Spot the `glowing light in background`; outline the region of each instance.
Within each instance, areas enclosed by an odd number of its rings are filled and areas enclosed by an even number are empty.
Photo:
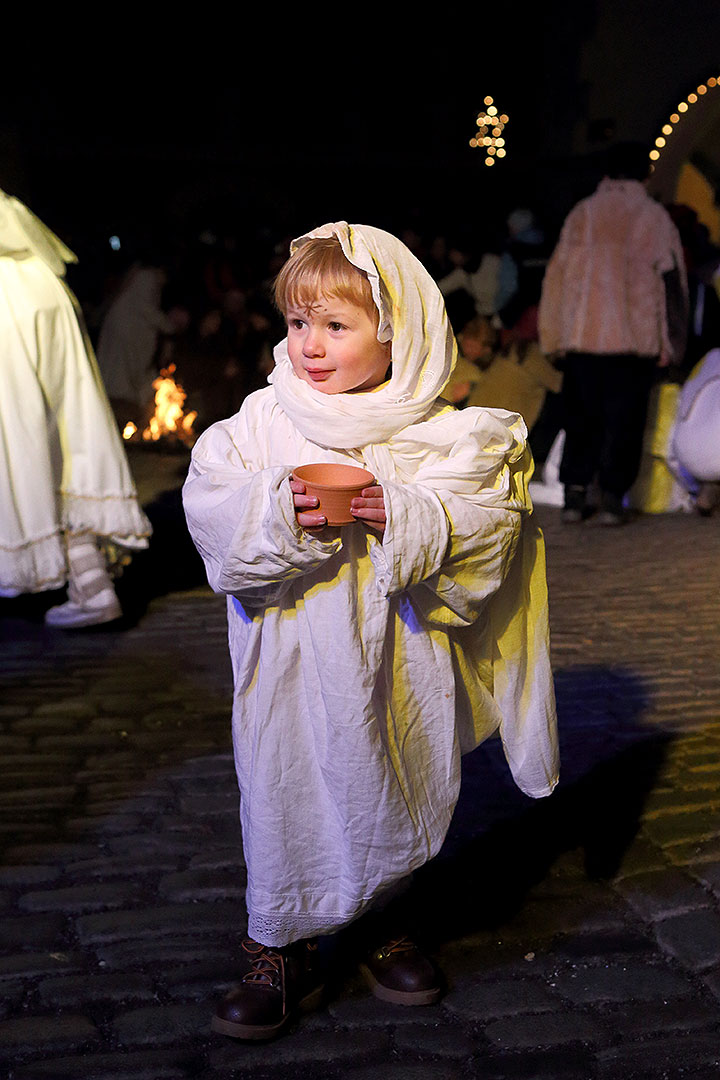
[[[497,160],[506,157],[505,140],[503,136],[504,129],[508,122],[507,114],[498,114],[498,110],[491,96],[486,96],[484,100],[485,110],[480,111],[476,119],[477,130],[474,136],[469,141],[470,148],[483,150],[485,154],[484,162],[486,166],[493,166]]]
[[[660,158],[662,152],[668,143],[667,137],[671,136],[678,125],[689,111],[692,106],[711,90],[720,86],[720,78],[711,77],[687,95],[687,99],[679,102],[675,111],[670,114],[668,121],[661,127],[662,135],[655,138],[655,147],[648,153],[652,163],[651,169],[655,169],[655,164]]]

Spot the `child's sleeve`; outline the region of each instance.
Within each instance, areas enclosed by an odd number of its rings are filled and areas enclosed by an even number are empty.
[[[382,545],[371,547],[379,588],[389,596],[407,589],[429,622],[445,626],[464,626],[476,621],[488,599],[500,588],[514,556],[522,526],[523,513],[529,508],[526,486],[530,459],[525,445],[523,421],[511,414],[497,412],[491,420],[492,438],[487,440],[487,423],[476,430],[470,426],[440,461],[418,470],[415,484],[383,483],[388,523]],[[466,413],[490,415],[488,410],[466,410],[461,414],[465,423],[472,419]]]
[[[250,606],[275,602],[295,579],[319,567],[341,549],[340,537],[324,542],[301,528],[296,519],[292,493],[288,480],[292,470],[289,466],[263,467],[248,430],[246,417],[241,416],[215,425],[205,432],[194,448],[189,474],[183,489],[183,501],[189,531],[205,565],[210,585],[216,592],[232,594]]]
[[[428,513],[428,491],[417,485],[387,484],[384,488],[389,524],[383,546],[375,545],[371,550],[382,591],[388,596],[408,589],[429,622],[446,626],[467,626],[476,620],[486,602],[502,584],[515,551],[521,527],[521,514],[516,510],[473,505],[460,496],[446,491],[432,492],[435,514]],[[409,526],[419,515],[423,524],[418,528]]]

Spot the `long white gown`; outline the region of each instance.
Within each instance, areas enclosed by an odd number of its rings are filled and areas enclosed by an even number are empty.
[[[90,345],[83,331],[76,299],[62,280],[65,262],[75,261],[71,252],[19,202],[0,192],[0,475],[0,593],[10,595],[54,589],[66,584],[67,570],[63,532],[91,532],[135,549],[147,546],[151,525],[139,506],[127,460]]]
[[[443,842],[458,795],[461,755],[499,728],[516,783],[534,797],[550,794],[557,781],[557,748],[552,683],[548,661],[547,614],[542,540],[528,513],[525,428],[520,416],[498,410],[469,409],[459,412],[441,401],[424,407],[424,416],[387,439],[379,437],[363,448],[329,447],[336,410],[346,410],[338,429],[352,431],[355,409],[371,434],[385,397],[389,417],[393,404],[384,391],[324,397],[313,390],[302,406],[320,408],[311,439],[291,397],[300,386],[279,346],[273,386],[250,395],[236,416],[213,426],[198,439],[183,493],[187,521],[215,591],[228,594],[229,642],[234,674],[233,737],[248,885],[249,933],[268,946],[338,929],[359,915],[375,896],[433,856]],[[318,461],[364,463],[383,486],[388,523],[383,537],[359,522],[313,535],[298,526],[288,479],[294,465]],[[401,356],[400,315],[396,313],[393,349]],[[353,225],[355,242],[377,240]]]

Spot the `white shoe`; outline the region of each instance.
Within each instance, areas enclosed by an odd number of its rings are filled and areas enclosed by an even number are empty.
[[[95,603],[80,604],[70,600],[62,604],[49,609],[45,615],[45,623],[50,626],[61,628],[78,628],[102,624],[113,621],[121,617],[122,611],[120,604],[114,592],[109,596],[107,590],[93,599]]]

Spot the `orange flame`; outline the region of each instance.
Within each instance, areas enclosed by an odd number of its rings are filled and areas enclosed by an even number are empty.
[[[176,369],[175,364],[170,364],[168,368],[161,370],[159,377],[154,380],[152,385],[155,390],[155,412],[143,434],[143,439],[147,441],[156,441],[167,434],[188,443],[195,441],[192,427],[197,416],[196,410],[184,414],[183,407],[187,394],[172,376]]]

